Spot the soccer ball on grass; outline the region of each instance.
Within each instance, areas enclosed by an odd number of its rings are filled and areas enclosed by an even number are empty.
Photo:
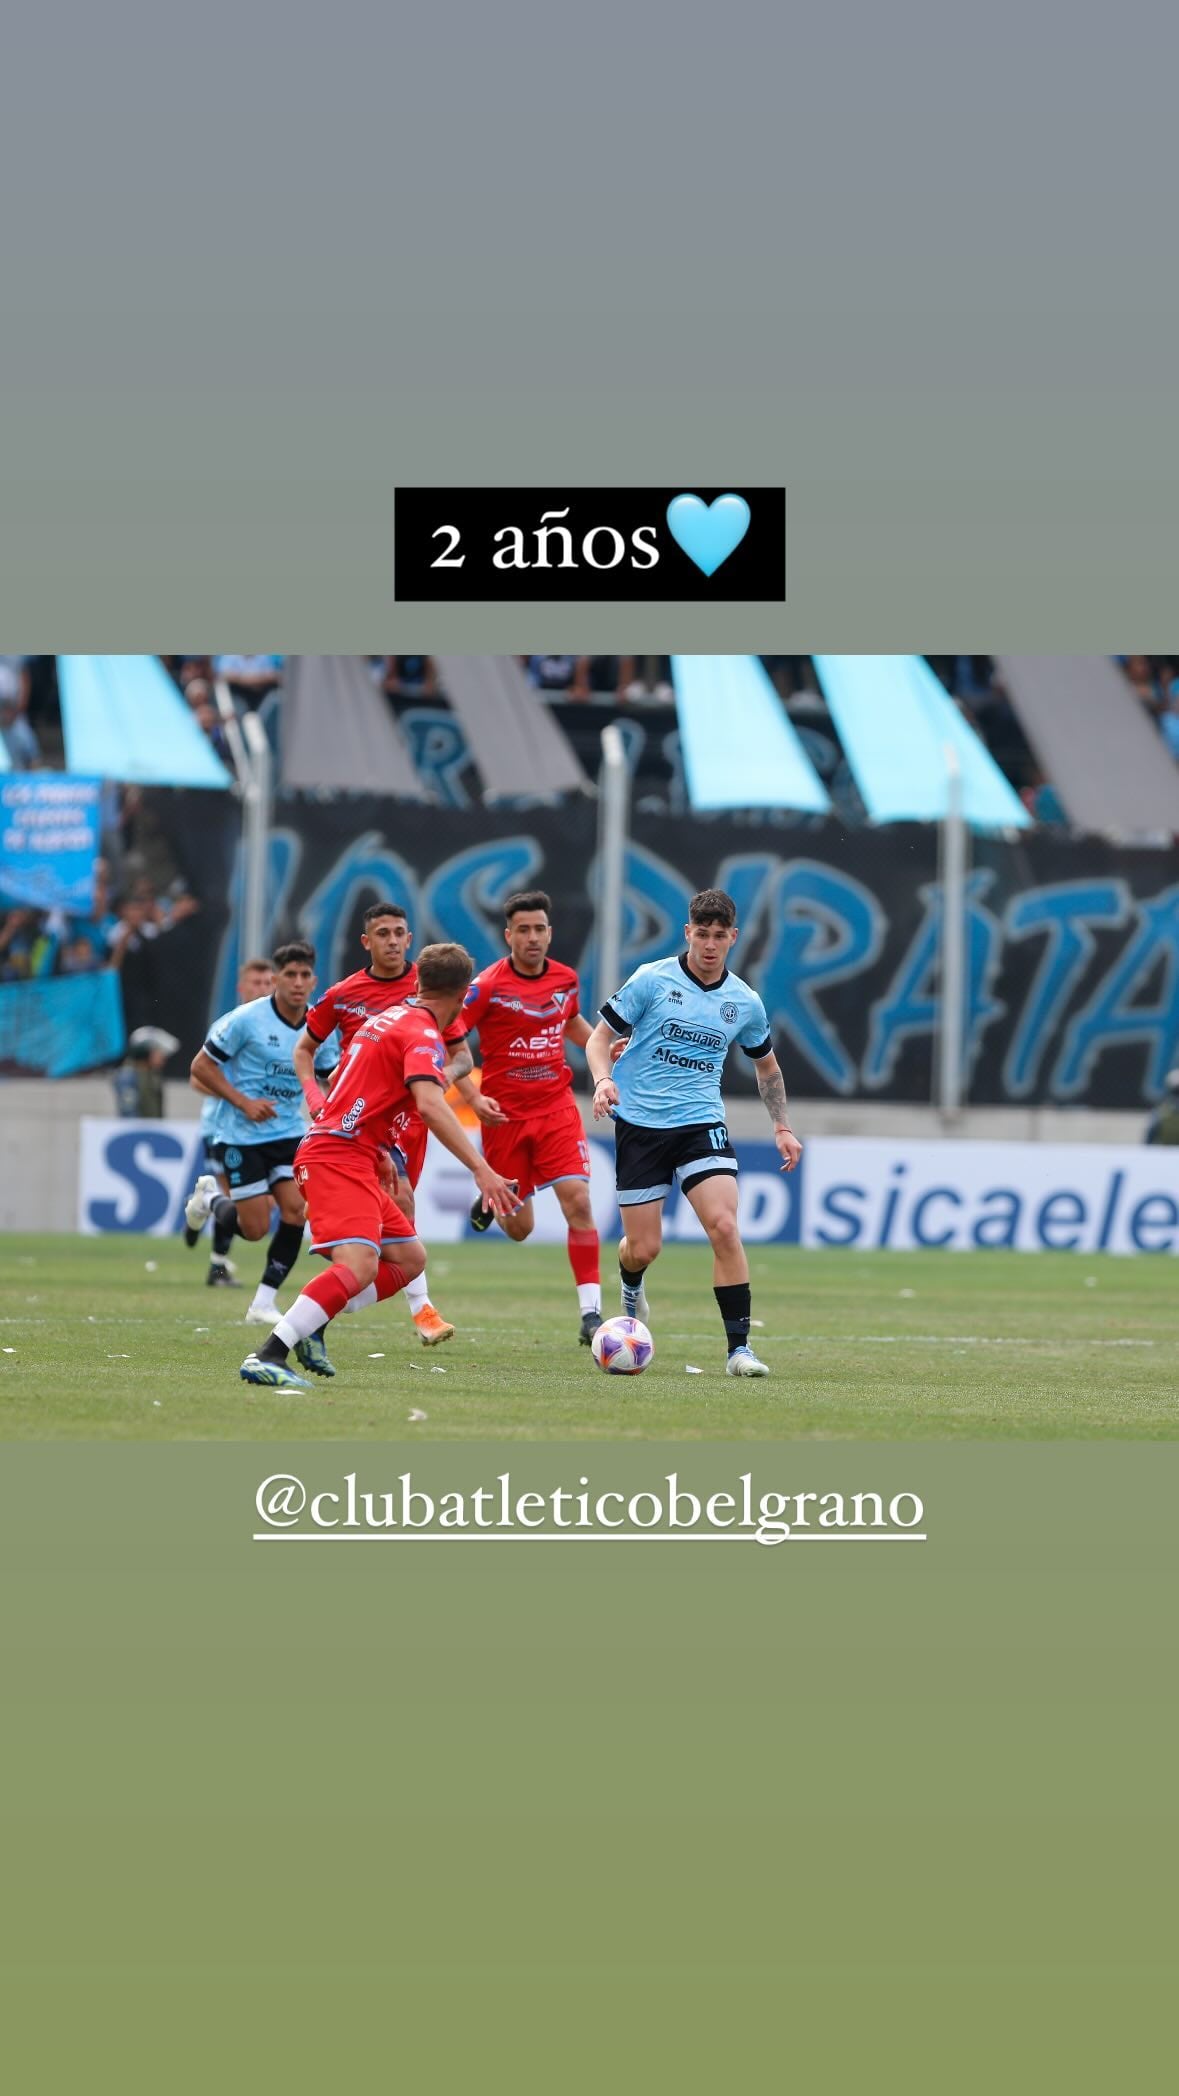
[[[611,1374],[638,1374],[649,1366],[654,1354],[652,1337],[646,1326],[635,1318],[620,1315],[603,1322],[595,1332],[591,1349],[595,1362],[605,1372]]]

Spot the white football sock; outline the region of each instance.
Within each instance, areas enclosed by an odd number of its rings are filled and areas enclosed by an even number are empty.
[[[430,1300],[427,1280],[424,1272],[408,1283],[403,1292],[409,1307],[411,1316],[417,1314],[420,1310],[429,1305]]]
[[[300,1295],[274,1328],[274,1336],[289,1349],[299,1340],[313,1335],[329,1322],[329,1315],[326,1309],[315,1299],[306,1295]]]
[[[600,1283],[577,1284],[577,1293],[580,1311],[584,1315],[591,1312],[600,1314],[601,1306]]]
[[[250,1308],[270,1309],[276,1307],[277,1289],[260,1282],[257,1287]]]
[[[345,1305],[345,1314],[356,1312],[372,1306],[378,1300],[376,1287],[375,1283],[370,1283],[364,1288]]]

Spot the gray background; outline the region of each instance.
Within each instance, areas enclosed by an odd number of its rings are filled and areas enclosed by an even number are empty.
[[[1175,522],[1174,29],[1146,9],[859,7],[818,0],[802,18],[750,5],[424,8],[247,9],[108,6],[85,17],[27,0],[3,36],[0,603],[10,648],[1046,648],[1173,648]],[[485,2086],[502,2062],[518,2090],[643,2085],[692,2089],[783,2072],[824,2084],[913,2089],[1148,2087],[1173,2049],[1175,1452],[1170,1448],[913,1448],[890,1459],[927,1498],[938,1541],[880,1569],[815,1552],[586,1552],[541,1568],[509,1545],[488,1564],[433,1550],[407,1595],[382,1553],[266,1553],[240,1541],[261,1467],[250,1449],[13,1448],[0,1471],[0,1532],[21,1604],[0,1613],[8,1759],[0,1816],[9,1897],[0,1924],[16,2085],[85,2086],[108,2054],[131,2092],[235,2082],[295,2092],[396,2063],[422,2086]],[[396,480],[550,484],[575,480],[789,484],[787,607],[413,610],[391,604],[391,491]],[[789,1467],[799,1485],[837,1474],[809,1443]],[[838,1460],[855,1487],[887,1474],[847,1446]]]
[[[27,9],[7,38],[0,149],[5,209],[0,607],[13,646],[173,648],[206,639],[295,650],[546,648],[1169,648],[1176,523],[1173,25],[1160,7],[857,5],[775,13],[742,0],[659,8],[610,0],[574,10],[527,0],[395,19],[382,6],[208,7],[173,22],[127,0],[101,11]],[[403,483],[559,484],[788,484],[787,605],[416,608],[392,603],[392,486]]]

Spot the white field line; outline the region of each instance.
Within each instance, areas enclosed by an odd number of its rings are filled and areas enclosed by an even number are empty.
[[[1029,1336],[912,1334],[907,1333],[815,1334],[796,1332],[774,1335],[758,1334],[758,1345],[874,1345],[879,1344],[947,1346],[1074,1347],[1153,1347],[1160,1342],[1152,1338],[1090,1338],[1072,1335],[1052,1335],[1040,1338]],[[717,1336],[712,1330],[676,1331],[661,1334],[656,1330],[653,1335],[656,1340],[706,1340]]]

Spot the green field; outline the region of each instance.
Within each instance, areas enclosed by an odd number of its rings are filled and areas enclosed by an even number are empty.
[[[236,1374],[242,1357],[262,1335],[239,1323],[250,1294],[204,1288],[204,1248],[189,1254],[178,1240],[7,1236],[0,1291],[0,1437],[163,1440],[339,1438],[684,1439],[1179,1437],[1179,1275],[1170,1259],[1050,1255],[792,1251],[769,1248],[753,1253],[755,1343],[773,1372],[766,1381],[727,1380],[706,1250],[676,1246],[664,1253],[650,1281],[656,1361],[642,1378],[606,1378],[576,1342],[577,1311],[563,1250],[492,1242],[439,1248],[430,1264],[435,1301],[460,1329],[446,1346],[423,1350],[401,1302],[337,1321],[328,1337],[338,1376],[301,1395],[246,1387]],[[250,1281],[261,1267],[261,1249],[238,1247],[239,1272]]]

